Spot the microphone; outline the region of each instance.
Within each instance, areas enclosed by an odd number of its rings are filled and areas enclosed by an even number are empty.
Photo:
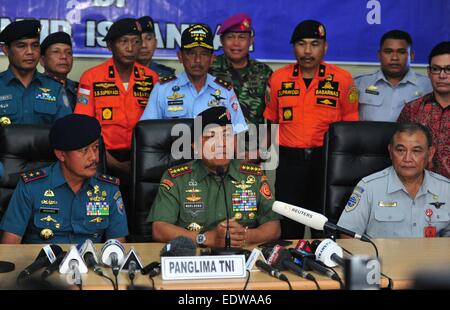
[[[54,262],[57,256],[61,254],[62,250],[60,246],[51,244],[53,245],[47,245],[42,248],[39,253],[34,262],[28,266],[18,275],[18,279],[20,279],[29,276],[40,268],[47,267],[53,262]]]
[[[43,272],[41,275],[41,279],[44,280],[56,270],[58,269],[60,264],[66,255],[67,253],[66,251],[62,251],[56,258],[55,261],[48,266]]]
[[[312,249],[314,250],[317,261],[318,260],[328,267],[335,267],[338,265],[344,267],[343,252],[342,248],[334,241],[330,239],[324,239],[323,241],[315,240],[311,243]]]
[[[99,260],[97,256],[95,246],[93,242],[89,239],[86,239],[84,243],[82,245],[80,249],[80,253],[88,268],[92,267],[95,273],[98,274],[103,274],[102,268],[98,265],[99,261]]]
[[[102,263],[108,266],[112,267],[113,274],[116,276],[118,275],[120,269],[120,265],[124,257],[124,248],[122,244],[118,240],[114,239],[108,239],[102,247],[101,252],[101,259]]]
[[[161,266],[159,262],[152,262],[140,270],[142,275],[147,275],[147,274],[152,277],[156,276],[156,275],[160,274],[161,270]]]
[[[258,260],[255,264],[261,271],[265,271],[266,272],[273,277],[283,281],[288,281],[288,280],[287,276],[282,273],[276,268],[273,267],[268,264],[263,262],[262,260]]]
[[[331,230],[336,231],[349,236],[366,242],[370,242],[370,237],[364,233],[361,235],[342,227],[336,225],[328,221],[327,217],[321,214],[314,212],[310,210],[299,207],[286,203],[278,201],[274,201],[272,208],[273,211],[293,220],[312,228],[318,230],[322,230],[327,229]]]
[[[195,256],[196,254],[196,243],[189,238],[184,236],[179,236],[174,239],[170,241],[166,244],[163,247],[160,252],[160,256]]]
[[[289,270],[301,277],[315,282],[315,278],[309,273],[305,271],[300,267],[293,262],[292,257],[288,250],[279,245],[277,245],[272,248],[264,248],[262,251],[264,256],[267,260],[270,265],[278,269],[283,270]]]
[[[132,262],[131,260],[128,266],[128,275],[130,280],[134,280],[134,279],[136,275],[136,271],[137,265],[136,267],[136,262],[133,260]]]
[[[327,268],[317,262],[316,262],[314,254],[304,250],[301,247],[302,245],[307,246],[303,241],[304,240],[299,240],[295,249],[294,248],[290,249],[291,255],[301,263],[305,270],[313,270],[323,275],[336,281],[340,281],[339,276]]]
[[[217,166],[216,169],[216,173],[221,179],[221,186],[223,189],[225,202],[226,216],[226,227],[225,244],[224,248],[211,248],[211,255],[236,255],[243,254],[243,250],[239,248],[231,248],[231,238],[230,227],[229,223],[230,217],[228,206],[227,194],[226,192],[224,179],[225,175],[225,170],[223,166]]]

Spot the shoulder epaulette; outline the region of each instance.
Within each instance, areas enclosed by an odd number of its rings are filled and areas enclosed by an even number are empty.
[[[263,175],[262,170],[262,169],[260,166],[251,164],[241,164],[240,167],[240,171],[241,173],[257,175]]]
[[[367,183],[376,179],[377,179],[388,176],[389,172],[389,168],[387,168],[385,169],[377,172],[363,178],[362,179],[363,182]]]
[[[178,79],[176,75],[171,75],[169,76],[161,77],[159,78],[159,82],[160,84],[164,84],[170,81]]]
[[[448,183],[450,183],[450,179],[442,175],[429,171],[430,176],[431,176],[441,181]]]
[[[41,169],[37,169],[39,170],[32,170],[21,174],[21,177],[24,182],[27,183],[43,178],[47,177],[47,175],[45,171]]]
[[[213,81],[216,83],[220,85],[229,90],[231,90],[233,87],[232,83],[229,82],[224,80],[225,79],[217,78]]]
[[[188,173],[192,172],[192,170],[191,165],[182,165],[178,166],[172,167],[167,170],[169,175],[173,178],[175,178]]]
[[[109,183],[119,186],[120,185],[120,181],[119,178],[111,176],[104,174],[100,174],[95,177],[100,180]]]

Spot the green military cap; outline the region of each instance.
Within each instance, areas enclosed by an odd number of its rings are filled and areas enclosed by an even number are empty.
[[[0,42],[8,45],[14,41],[18,40],[22,38],[39,38],[41,29],[41,25],[39,21],[35,19],[27,19],[25,20],[15,21],[6,26],[0,34]]]

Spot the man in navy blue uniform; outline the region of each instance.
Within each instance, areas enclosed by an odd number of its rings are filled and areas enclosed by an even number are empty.
[[[4,53],[8,58],[9,62],[9,66],[7,70],[0,73],[0,125],[19,124],[52,124],[57,119],[72,112],[63,85],[56,81],[38,72],[36,69],[40,56],[40,48],[39,39],[41,28],[39,20],[22,20],[10,23],[0,34],[0,42]]]
[[[114,238],[124,242],[128,232],[125,210],[119,186],[119,179],[105,175],[97,175],[97,167],[99,160],[99,149],[100,125],[96,118],[85,115],[71,114],[56,120],[49,133],[50,143],[59,161],[45,168],[23,173],[0,225],[0,229],[4,232],[0,243],[61,243],[72,244],[83,243],[87,238],[95,242],[100,242],[104,239]]]

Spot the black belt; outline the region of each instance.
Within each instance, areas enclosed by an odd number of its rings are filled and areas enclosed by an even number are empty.
[[[292,148],[281,146],[279,146],[280,159],[282,157],[288,157],[294,159],[310,160],[312,157],[313,153],[314,153],[322,149],[321,147],[309,148]]]

